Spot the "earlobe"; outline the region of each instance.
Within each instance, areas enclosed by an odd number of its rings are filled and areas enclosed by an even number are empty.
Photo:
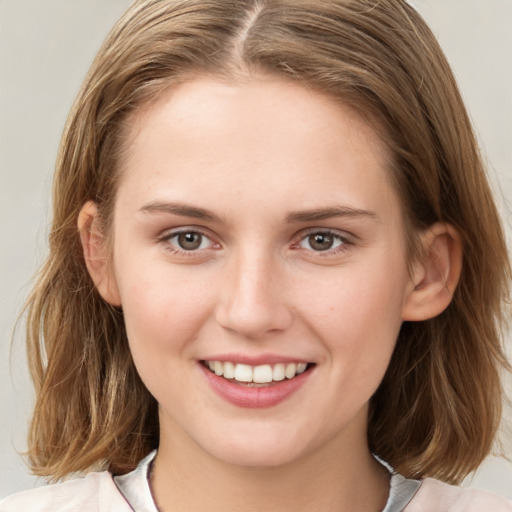
[[[402,312],[402,320],[407,321],[420,321],[434,318],[447,308],[451,301],[462,270],[463,250],[461,237],[456,229],[451,225],[437,222],[421,235],[423,251],[423,256],[421,260],[414,263],[410,289],[407,294]]]
[[[89,273],[98,291],[105,301],[114,306],[121,306],[121,301],[115,278],[112,271],[108,263],[107,252],[103,230],[101,228],[98,218],[98,212],[96,204],[89,200],[81,209],[78,218],[78,228],[80,235],[85,262]]]

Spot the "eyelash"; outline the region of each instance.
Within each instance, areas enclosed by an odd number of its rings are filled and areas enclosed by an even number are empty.
[[[174,254],[187,257],[195,257],[200,251],[206,248],[200,249],[187,250],[180,247],[179,246],[177,241],[175,245],[171,241],[181,235],[199,235],[201,238],[201,246],[205,240],[209,240],[211,246],[220,245],[212,241],[210,236],[197,229],[187,229],[185,228],[165,234],[157,240],[166,244],[166,249]]]
[[[339,242],[339,244],[335,247],[324,250],[304,249],[315,254],[315,257],[328,257],[336,255],[349,249],[349,246],[353,245],[353,242],[349,239],[347,235],[343,235],[334,230],[326,229],[312,229],[305,233],[301,233],[301,237],[292,246],[293,249],[301,250],[301,243],[306,241],[311,237],[317,235],[321,235],[333,237],[334,243]]]
[[[299,238],[290,246],[294,250],[299,250],[303,249],[312,252],[318,257],[327,257],[335,255],[347,250],[354,243],[345,236],[336,231],[328,229],[312,229],[305,233],[301,233]],[[212,240],[210,236],[197,229],[185,229],[187,228],[165,234],[157,239],[158,241],[166,244],[166,249],[174,254],[187,257],[197,257],[198,253],[211,248],[214,246],[220,247],[220,245]],[[309,249],[301,247],[301,243],[307,240],[314,235],[321,235],[333,237],[335,243],[340,243],[336,247],[323,250],[319,250]],[[178,242],[174,243],[170,241],[182,235],[199,235],[201,239],[200,245],[202,245],[205,240],[209,240],[209,247],[201,249],[200,247],[196,249],[187,250],[179,247]]]

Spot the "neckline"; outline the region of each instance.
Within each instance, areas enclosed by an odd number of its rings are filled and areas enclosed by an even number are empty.
[[[152,463],[158,451],[154,450],[141,460],[136,468],[131,472],[124,475],[114,476],[113,480],[118,490],[133,511],[140,512],[159,512],[153,495],[151,489],[149,481]],[[408,479],[393,470],[388,464],[377,457],[375,457],[377,461],[385,467],[389,472],[391,476],[389,493],[386,505],[382,512],[402,512],[406,506],[410,503],[422,484],[421,480]]]

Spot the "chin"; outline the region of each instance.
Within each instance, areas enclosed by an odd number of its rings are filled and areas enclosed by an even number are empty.
[[[291,450],[275,449],[267,449],[261,446],[249,447],[240,447],[236,446],[221,450],[214,450],[219,453],[212,453],[213,456],[227,464],[250,468],[268,468],[279,467],[291,463],[299,458],[301,454]]]
[[[288,428],[287,432],[246,431],[241,435],[241,431],[224,433],[223,437],[216,440],[212,439],[203,448],[212,456],[225,463],[242,467],[262,468],[279,467],[296,461],[314,449],[301,435],[295,435]]]

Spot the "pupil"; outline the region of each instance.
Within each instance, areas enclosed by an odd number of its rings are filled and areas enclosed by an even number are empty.
[[[331,248],[333,244],[333,236],[328,234],[316,234],[309,237],[309,242],[312,248],[319,251],[323,251],[327,250]]]
[[[183,233],[179,234],[178,238],[178,242],[181,248],[185,250],[194,250],[198,248],[201,244],[201,235],[197,233],[193,233],[189,232],[190,233]]]

